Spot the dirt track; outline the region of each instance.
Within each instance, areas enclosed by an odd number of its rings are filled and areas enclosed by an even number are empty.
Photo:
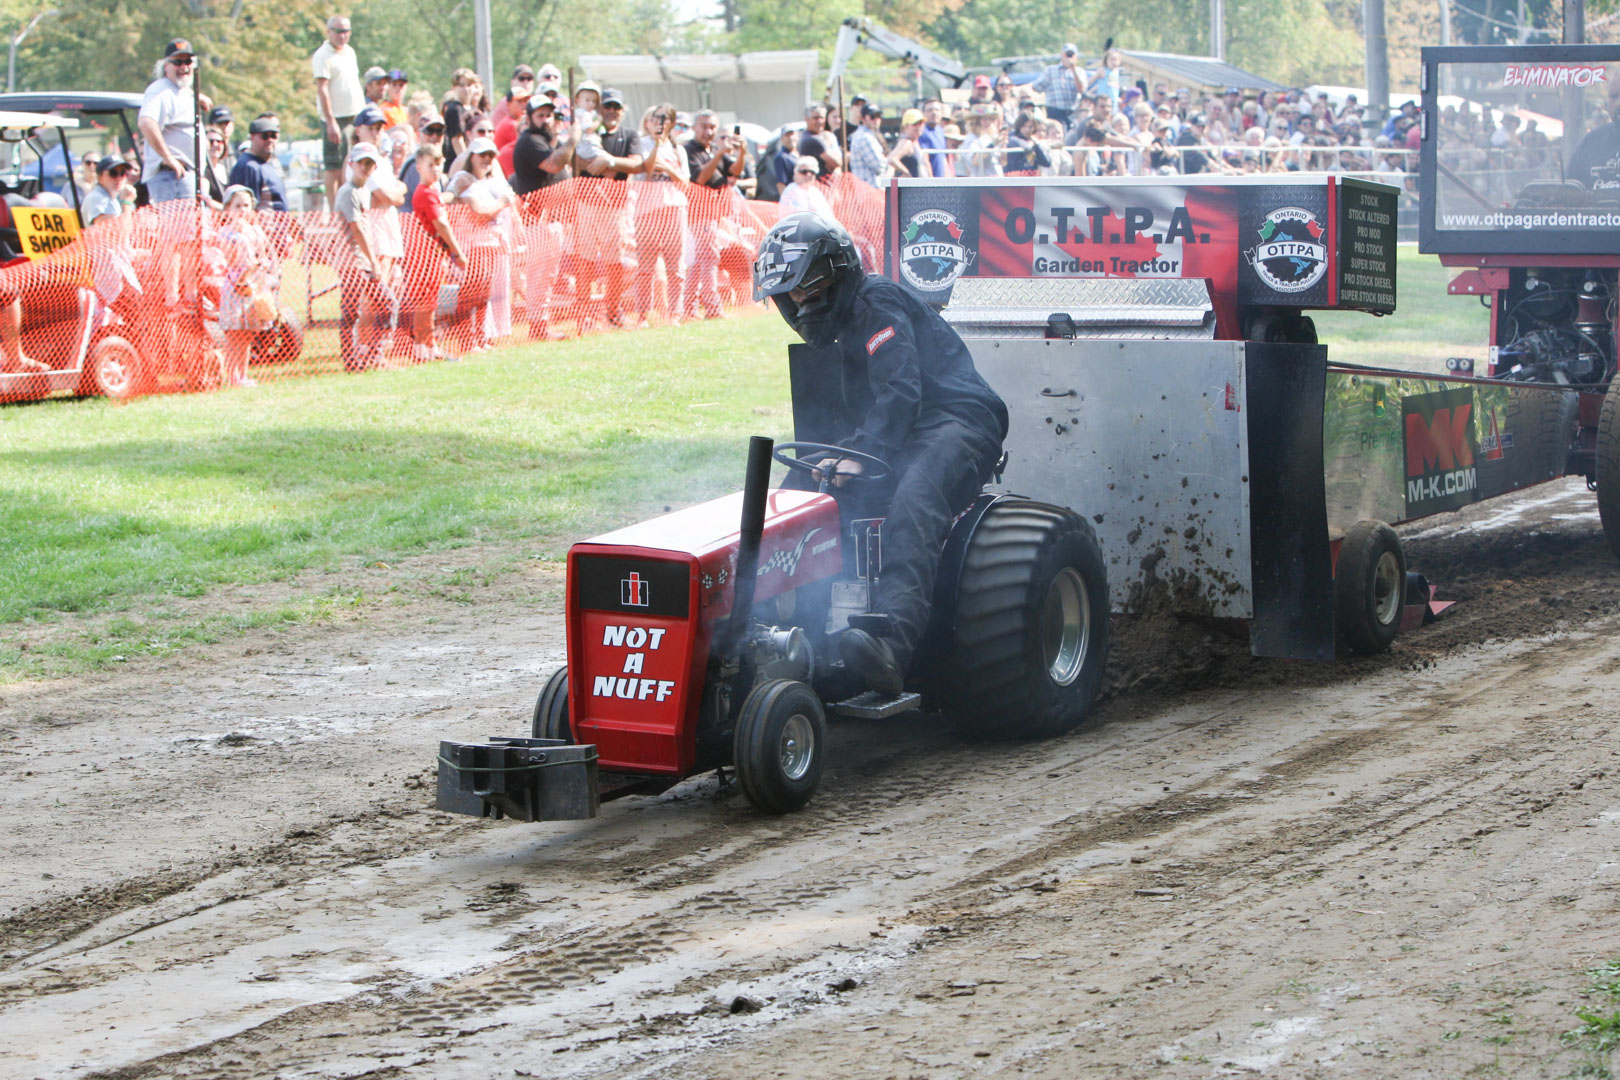
[[[1459,606],[1382,657],[1327,666],[1252,660],[1241,645],[1198,625],[1121,625],[1113,693],[1092,728],[1046,743],[987,747],[958,741],[921,720],[889,725],[836,724],[833,771],[807,812],[768,820],[706,776],[657,798],[610,803],[596,822],[527,826],[445,817],[429,809],[435,740],[523,732],[535,692],[561,656],[557,582],[543,570],[491,603],[299,630],[105,676],[0,690],[0,753],[8,827],[0,841],[0,1076],[366,1076],[1161,1076],[1565,1076],[1589,1059],[1565,1040],[1590,968],[1618,954],[1620,763],[1612,738],[1620,712],[1619,567],[1602,541],[1591,496],[1570,480],[1406,531],[1409,556]]]

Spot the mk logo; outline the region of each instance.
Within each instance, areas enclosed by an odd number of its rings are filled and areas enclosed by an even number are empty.
[[[628,606],[647,606],[649,602],[649,584],[639,573],[632,571],[627,579],[621,579],[621,604]]]
[[[1427,422],[1419,412],[1407,412],[1405,419],[1406,475],[1412,477],[1470,467],[1476,463],[1470,437],[1471,403],[1435,409]]]

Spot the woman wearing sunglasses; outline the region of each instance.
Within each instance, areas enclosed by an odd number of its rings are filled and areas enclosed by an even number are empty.
[[[454,176],[450,187],[456,205],[463,208],[458,231],[469,266],[457,303],[458,312],[472,311],[472,322],[467,335],[469,351],[488,348],[492,339],[510,334],[510,220],[519,201],[496,165],[497,149],[491,137],[475,133],[482,123],[474,127],[474,136],[468,144],[465,169]]]
[[[782,216],[798,212],[812,212],[829,219],[834,217],[829,203],[816,181],[819,168],[817,159],[810,156],[801,156],[794,169],[793,183],[783,190],[780,199]]]

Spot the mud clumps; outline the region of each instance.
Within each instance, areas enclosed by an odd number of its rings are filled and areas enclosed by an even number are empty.
[[[1248,663],[1247,630],[1241,622],[1209,618],[1209,601],[1195,578],[1182,569],[1161,577],[1159,567],[1164,558],[1163,550],[1155,550],[1142,559],[1143,580],[1131,586],[1126,605],[1133,614],[1112,621],[1110,653],[1101,695],[1103,700],[1122,694],[1151,691],[1174,692],[1198,689],[1219,681],[1218,675],[1233,665]]]

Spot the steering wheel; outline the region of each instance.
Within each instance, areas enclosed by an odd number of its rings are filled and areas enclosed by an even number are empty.
[[[837,474],[849,479],[872,481],[887,479],[893,471],[887,462],[874,456],[835,445],[812,442],[783,442],[775,445],[772,452],[773,459],[791,469],[813,475],[819,471],[818,463],[828,458],[853,460],[861,464],[865,471],[858,474]],[[834,476],[824,472],[820,481],[820,490],[825,491]],[[784,452],[792,450],[796,456],[790,457]]]

